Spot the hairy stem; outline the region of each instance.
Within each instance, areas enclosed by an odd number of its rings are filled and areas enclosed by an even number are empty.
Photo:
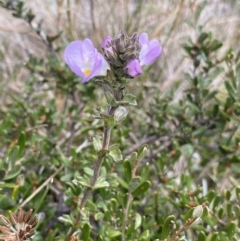
[[[97,162],[96,163],[94,169],[93,177],[91,181],[91,189],[90,187],[86,188],[82,199],[79,205],[80,209],[83,210],[85,206],[88,199],[92,193],[93,191],[93,189],[99,177],[101,166],[103,162],[105,155],[101,154],[98,154]],[[106,122],[104,126],[103,135],[102,150],[108,150],[109,148],[110,141],[111,127],[108,126]],[[66,236],[65,241],[70,241],[71,237],[76,230],[78,225],[80,221],[82,216],[81,211],[80,213],[79,211],[77,216],[73,227],[69,234]],[[111,106],[112,107],[109,107],[108,113],[109,115],[113,115],[116,108]]]

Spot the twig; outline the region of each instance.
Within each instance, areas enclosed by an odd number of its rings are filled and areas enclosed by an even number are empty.
[[[20,204],[19,208],[22,208],[23,207],[33,198],[46,186],[50,183],[57,174],[63,169],[64,165],[60,166],[55,172],[55,173],[52,174],[43,184],[34,191],[34,193],[33,193],[25,200]]]

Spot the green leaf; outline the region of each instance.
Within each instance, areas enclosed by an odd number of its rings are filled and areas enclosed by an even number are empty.
[[[120,185],[127,190],[129,189],[129,187],[128,183],[123,180],[122,178],[118,177],[117,178],[117,179]]]
[[[106,178],[100,177],[99,177],[96,184],[95,184],[93,188],[96,189],[107,187],[109,187],[109,183],[104,179]]]
[[[215,198],[216,194],[213,190],[212,190],[208,192],[207,197],[208,202],[211,203],[214,198]]]
[[[132,179],[131,179],[129,184],[129,188],[128,189],[131,194],[139,185],[141,181],[140,177],[136,177]]]
[[[15,163],[17,159],[20,147],[19,149],[19,146],[14,146],[9,152],[7,155],[7,156],[4,162],[8,163],[8,170],[10,170],[14,169]]]
[[[12,208],[15,204],[15,202],[8,197],[4,195],[0,195],[0,205],[1,209],[8,209]]]
[[[148,149],[147,148],[146,146],[142,147],[138,152],[138,161],[140,162],[144,159],[147,154]]]
[[[135,197],[139,196],[143,194],[150,188],[151,184],[149,181],[145,181],[139,185],[132,193],[132,196]]]
[[[206,241],[206,236],[204,232],[202,231],[198,234],[198,238],[197,241]]]
[[[90,226],[88,223],[86,223],[83,225],[82,232],[82,240],[85,241],[89,241],[90,235],[90,229],[91,231]]]
[[[238,187],[237,186],[235,190],[237,198],[240,202],[240,186],[239,186]]]
[[[42,203],[43,203],[44,199],[46,196],[49,190],[51,185],[48,185],[42,194],[41,193],[37,199],[37,201],[35,201],[34,210],[34,215],[37,213],[40,208]]]
[[[72,166],[72,162],[64,155],[61,153],[61,162],[67,167],[71,167]]]
[[[70,216],[65,214],[62,215],[62,216],[58,218],[59,220],[60,221],[71,226],[75,225],[74,224],[74,220],[72,220]]]
[[[145,230],[141,235],[139,239],[141,240],[139,241],[144,241],[149,238],[149,233],[150,235],[149,230]]]
[[[17,144],[19,147],[18,157],[20,157],[24,148],[26,140],[26,135],[23,131],[18,139]]]
[[[230,96],[234,99],[235,99],[236,95],[234,90],[231,84],[227,81],[224,82],[224,83],[227,90]]]
[[[164,222],[162,232],[162,237],[161,235],[162,240],[163,240],[168,238],[173,226],[173,222],[175,222],[175,218],[176,220],[175,216],[171,215],[167,217]]]
[[[185,222],[189,219],[192,218],[193,214],[194,208],[192,208],[188,210],[186,214],[185,214],[183,219]]]
[[[83,169],[84,171],[87,175],[92,177],[94,172],[94,170],[93,169],[88,167],[84,167]]]
[[[18,185],[14,183],[1,183],[0,181],[0,188],[13,188],[13,189],[17,187]]]
[[[111,145],[109,148],[109,154],[113,159],[115,162],[121,161],[122,160],[122,156],[121,152],[119,148],[119,144],[113,144],[115,145]]]
[[[5,175],[4,180],[4,181],[13,179],[18,176],[21,172],[21,167],[19,166],[15,166],[14,170],[13,170],[6,174],[8,175]]]
[[[4,170],[0,170],[0,181],[3,180],[4,176],[5,178],[6,171]]]
[[[86,207],[92,212],[96,212],[97,211],[97,207],[95,203],[94,203],[88,199],[86,203]]]
[[[209,47],[210,51],[214,52],[215,51],[222,47],[223,44],[217,40],[213,40],[210,45]]]
[[[221,197],[219,195],[217,196],[216,196],[213,202],[213,210],[215,211],[216,208],[220,205],[221,201]]]
[[[94,218],[95,220],[99,220],[103,219],[104,215],[102,212],[98,212],[94,214]]]
[[[202,33],[200,33],[202,34],[198,37],[197,42],[201,44],[208,38],[208,34],[204,32]]]
[[[211,241],[217,241],[218,239],[218,233],[217,232],[213,234],[210,240]]]
[[[113,238],[117,237],[121,235],[121,231],[118,230],[112,227],[109,227],[106,231],[106,233],[109,238]]]
[[[91,182],[89,178],[87,176],[81,177],[83,176],[77,176],[76,179],[75,179],[72,181],[74,184],[78,186],[79,184],[85,187],[89,187],[92,188],[91,186]]]
[[[228,239],[229,237],[230,241],[235,233],[236,227],[236,223],[235,223],[232,221],[228,224],[227,229]]]
[[[124,96],[122,101],[129,103],[127,104],[129,105],[136,106],[137,104],[136,97],[134,95],[130,94],[127,94]]]
[[[142,218],[140,214],[139,213],[135,213],[135,221],[134,228],[137,229],[141,226],[142,220]]]
[[[129,160],[125,160],[123,163],[124,169],[125,178],[127,181],[128,183],[131,179],[132,171],[131,165]]]
[[[218,218],[221,219],[222,219],[224,214],[224,210],[223,207],[219,207],[218,211],[217,212]]]

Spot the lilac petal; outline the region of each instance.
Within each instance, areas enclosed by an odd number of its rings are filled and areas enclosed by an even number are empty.
[[[130,63],[129,61],[126,67],[127,69],[128,74],[132,77],[134,77],[138,75],[142,74],[142,70],[139,62],[137,59],[133,59],[135,60],[131,60]]]
[[[144,44],[148,44],[149,40],[148,42],[148,35],[146,33],[142,33],[139,37],[139,43],[143,45]]]
[[[149,41],[147,44],[143,44],[139,55],[140,63],[141,66],[145,65],[149,65],[153,63],[160,55],[162,51],[162,48],[160,44],[157,40],[151,40],[153,41]]]
[[[98,54],[95,57],[95,61],[91,71],[89,75],[84,77],[82,82],[84,83],[89,81],[90,79],[95,77],[98,76],[105,76],[107,72],[108,69],[110,69],[109,65],[104,58],[100,53],[96,53]]]
[[[142,46],[141,45],[141,50],[139,55],[140,63],[141,66],[145,65],[149,65],[155,61],[160,55],[162,51],[162,48],[157,40],[148,41],[148,36],[146,33],[142,33],[139,37],[139,42]]]
[[[82,82],[84,83],[88,81],[92,78],[96,76],[102,76],[106,75],[108,69],[110,68],[108,64],[104,58],[94,47],[91,40],[90,39],[86,39],[82,41],[75,41],[69,44],[66,48],[64,52],[64,59],[70,68],[74,73],[82,78]]]
[[[107,48],[107,45],[110,41],[111,43],[112,37],[111,36],[107,36],[104,40],[102,44],[102,48],[104,49]]]
[[[71,42],[66,48],[64,52],[64,59],[67,64],[74,73],[79,76],[83,78],[84,74],[81,69],[80,67],[83,60],[82,51],[82,41],[73,41],[75,42]]]

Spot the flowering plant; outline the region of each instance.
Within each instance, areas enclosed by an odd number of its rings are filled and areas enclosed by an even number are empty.
[[[128,112],[126,106],[131,105],[136,105],[135,96],[125,91],[126,83],[138,75],[142,74],[142,66],[151,64],[159,57],[162,51],[162,47],[157,40],[153,40],[149,41],[146,33],[142,33],[139,37],[136,33],[129,37],[123,29],[120,34],[114,38],[107,36],[103,42],[102,47],[104,55],[101,55],[94,47],[91,40],[87,39],[80,41],[74,41],[67,46],[64,52],[64,60],[75,74],[82,78],[83,83],[87,82],[94,77],[98,77],[97,81],[102,84],[103,89],[109,106],[108,106],[106,114],[99,111],[94,111],[95,118],[102,119],[104,123],[103,137],[102,141],[97,137],[93,137],[93,145],[98,154],[98,157],[95,165],[92,179],[80,177],[77,177],[73,182],[77,185],[81,185],[85,186],[85,191],[79,205],[81,210],[83,210],[89,197],[94,189],[100,188],[108,186],[107,182],[99,176],[101,167],[105,156],[109,156],[115,161],[119,161],[123,158],[118,144],[110,146],[110,135],[112,127],[118,125],[127,116]],[[75,230],[81,220],[83,213],[79,212],[75,220],[72,231],[68,235],[65,240],[69,241]],[[134,180],[139,161],[145,156],[146,148],[144,147],[139,155],[138,161],[135,165],[132,177]],[[124,240],[127,218],[125,213],[122,228],[122,240]],[[134,197],[130,193],[128,197],[129,202],[128,207]]]

